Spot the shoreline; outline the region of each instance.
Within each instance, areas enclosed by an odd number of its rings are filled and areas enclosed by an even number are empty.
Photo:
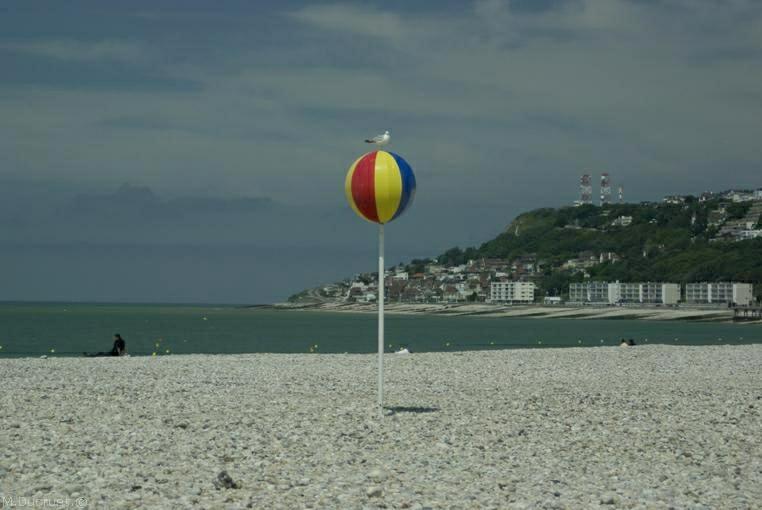
[[[480,303],[476,304],[428,304],[406,303],[385,303],[385,313],[397,315],[475,316],[497,318],[568,319],[589,320],[594,319],[609,320],[682,321],[745,324],[762,324],[762,320],[735,321],[733,310],[725,308],[691,308],[586,306],[578,307],[558,305],[501,305]],[[287,311],[314,311],[338,313],[351,313],[376,314],[377,310],[375,303],[356,303],[315,302],[311,303],[278,303],[271,305],[269,309]]]

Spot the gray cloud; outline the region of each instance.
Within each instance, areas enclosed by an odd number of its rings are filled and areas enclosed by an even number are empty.
[[[167,200],[161,200],[149,187],[124,184],[113,193],[98,195],[79,195],[57,213],[72,217],[78,217],[79,221],[93,221],[108,225],[114,223],[131,223],[138,219],[153,222],[175,222],[179,223],[201,219],[214,221],[214,215],[262,213],[275,207],[271,199],[258,197],[224,198],[202,197],[184,197]]]
[[[762,4],[754,1],[670,0],[651,1],[617,0],[506,1],[486,0],[475,2],[381,2],[360,7],[350,3],[233,4],[202,9],[157,8],[148,2],[87,12],[76,6],[55,15],[9,8],[0,21],[0,63],[8,72],[0,87],[0,172],[11,181],[36,183],[26,202],[14,199],[13,227],[0,234],[0,242],[53,238],[56,242],[85,241],[88,213],[77,216],[64,205],[78,195],[108,197],[124,181],[150,187],[157,203],[145,209],[153,216],[126,216],[115,231],[102,214],[96,237],[101,242],[229,244],[253,239],[299,251],[307,246],[333,253],[336,259],[321,274],[341,272],[343,250],[362,242],[373,246],[373,229],[355,219],[344,203],[342,185],[347,166],[366,149],[360,140],[383,129],[392,129],[393,150],[405,156],[417,172],[419,190],[414,208],[393,227],[399,243],[395,256],[432,254],[451,244],[477,243],[494,235],[520,210],[572,202],[581,171],[608,171],[630,200],[653,199],[668,193],[759,186],[762,65]],[[269,197],[271,204],[255,213],[232,209],[235,197]],[[187,215],[187,208],[204,209],[204,214]]]
[[[56,40],[36,40],[21,42],[0,43],[0,51],[7,51],[15,53],[29,54],[58,60],[79,62],[110,61],[135,62],[145,57],[148,53],[144,45],[134,42],[106,40],[96,41],[84,41],[60,39]]]

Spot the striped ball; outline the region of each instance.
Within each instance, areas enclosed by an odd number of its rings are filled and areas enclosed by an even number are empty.
[[[384,151],[375,151],[363,155],[352,164],[346,177],[345,184],[345,191],[348,202],[356,213],[364,219],[372,222],[384,224],[396,219],[413,202],[416,186],[415,176],[411,168],[403,158],[396,154]]]

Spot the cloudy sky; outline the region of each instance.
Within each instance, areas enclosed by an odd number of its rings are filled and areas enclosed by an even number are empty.
[[[624,185],[626,200],[659,199],[663,194],[762,186],[762,2],[751,0],[533,0],[333,2],[161,2],[37,2],[5,0],[0,8],[0,300],[66,300],[259,303],[282,299],[304,287],[374,268],[376,229],[353,215],[342,194],[347,165],[366,150],[362,138],[391,129],[394,151],[406,157],[416,172],[419,190],[413,207],[387,230],[388,261],[437,254],[449,246],[477,244],[494,236],[519,212],[539,206],[558,206],[575,200],[580,173],[609,171],[614,186]]]

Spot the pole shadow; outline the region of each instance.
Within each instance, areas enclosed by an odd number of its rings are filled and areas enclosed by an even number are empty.
[[[418,414],[439,412],[441,410],[437,407],[413,406],[384,406],[384,409],[389,412],[390,415],[401,413],[409,413]]]

